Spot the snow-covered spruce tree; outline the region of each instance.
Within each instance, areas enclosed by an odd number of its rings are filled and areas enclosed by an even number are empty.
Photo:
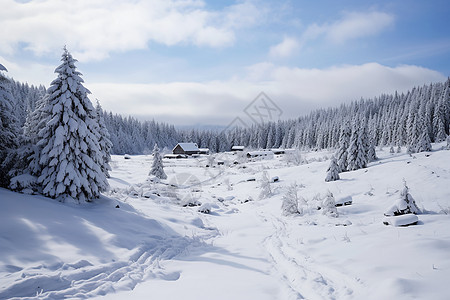
[[[323,200],[321,208],[323,214],[332,217],[338,217],[339,215],[336,206],[335,200],[333,195],[329,190],[328,192],[325,199]]]
[[[394,216],[406,214],[411,213],[415,214],[419,214],[421,212],[419,208],[417,206],[413,197],[410,195],[408,185],[407,187],[406,182],[404,179],[404,187],[401,193],[400,194],[400,198],[383,214],[386,216]]]
[[[282,200],[282,214],[286,216],[291,215],[298,214],[302,214],[303,210],[299,207],[299,202],[303,202],[305,201],[298,196],[298,191],[299,187],[296,183],[292,183],[287,189],[286,193],[283,195]]]
[[[34,111],[28,113],[23,129],[22,135],[20,137],[20,145],[17,152],[18,154],[18,158],[15,163],[10,175],[15,176],[11,179],[10,186],[12,190],[24,192],[28,193],[41,192],[39,184],[37,184],[37,178],[40,174],[42,169],[39,163],[39,155],[42,149],[38,144],[39,139],[38,134],[40,130],[45,126],[45,119],[48,114],[43,111],[44,107],[46,107],[49,95],[42,95],[40,99],[37,100]]]
[[[360,169],[365,168],[367,164],[366,155],[366,150],[364,147],[364,143],[362,139],[362,135],[360,133],[359,123],[355,117],[352,127],[352,132],[349,145],[347,157],[347,164],[348,162],[347,170],[351,171]]]
[[[261,191],[259,197],[260,199],[269,198],[271,195],[272,197],[272,191],[271,184],[268,172],[264,170],[261,178],[260,187]]]
[[[327,170],[327,175],[325,179],[326,182],[335,181],[340,179],[339,174],[339,169],[335,156],[332,156],[330,164]]]
[[[340,134],[339,141],[339,148],[336,153],[337,162],[338,166],[338,170],[339,172],[343,172],[347,171],[348,164],[347,159],[348,149],[351,135],[351,131],[349,122],[346,122],[343,126]]]
[[[13,164],[13,155],[14,157],[17,146],[17,141],[18,131],[16,119],[13,113],[14,101],[10,88],[10,81],[2,72],[8,70],[0,63],[0,186],[4,187],[8,187],[10,177],[9,172]]]
[[[52,198],[56,198],[61,201],[67,198],[89,201],[100,196],[100,192],[105,191],[109,186],[105,175],[101,168],[103,160],[99,143],[100,135],[95,110],[87,95],[91,93],[82,85],[81,73],[76,70],[75,60],[65,47],[62,56],[62,64],[54,71],[59,75],[49,86],[47,104],[42,111],[48,115],[45,119],[45,127],[40,130],[38,146],[42,147],[39,162],[42,168],[38,181],[42,186],[43,194]]]
[[[99,129],[99,144],[101,153],[102,161],[100,165],[102,171],[108,179],[110,177],[109,172],[111,169],[109,163],[111,160],[111,153],[112,143],[110,139],[110,135],[106,126],[101,106],[97,99],[96,110],[96,118],[98,123]]]
[[[428,130],[425,128],[424,129],[418,143],[415,148],[417,152],[423,152],[427,151],[428,152],[432,150],[430,137],[429,136]]]
[[[158,147],[156,143],[153,150],[153,162],[152,167],[149,173],[149,175],[152,175],[160,179],[167,179],[167,176],[164,171],[163,166],[162,158]]]

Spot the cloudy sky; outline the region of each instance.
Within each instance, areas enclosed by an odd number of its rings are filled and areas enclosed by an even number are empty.
[[[283,112],[282,118],[293,118],[320,107],[336,106],[340,103],[397,91],[406,91],[414,86],[446,80],[450,73],[450,5],[448,0],[391,0],[387,1],[335,0],[318,1],[296,0],[240,0],[236,1],[190,0],[35,0],[29,1],[0,0],[0,62],[8,68],[10,76],[19,81],[48,86],[56,76],[53,72],[60,62],[61,49],[65,44],[76,58],[92,100],[99,99],[104,109],[117,113],[181,125],[213,124],[226,125],[235,118],[242,116],[244,110],[260,92],[265,92]]]

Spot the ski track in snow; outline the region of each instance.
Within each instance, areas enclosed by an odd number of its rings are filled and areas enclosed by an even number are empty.
[[[268,250],[274,268],[279,277],[280,276],[293,292],[292,299],[338,299],[350,297],[353,293],[354,287],[361,284],[356,279],[352,278],[341,272],[324,266],[312,260],[307,253],[302,253],[298,251],[299,245],[291,245],[287,228],[285,223],[278,217],[271,214],[263,214],[259,212],[260,219],[266,222],[270,222],[274,230],[263,242],[264,247]]]

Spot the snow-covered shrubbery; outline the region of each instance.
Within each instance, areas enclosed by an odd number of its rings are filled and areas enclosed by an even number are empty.
[[[39,190],[39,186],[37,183],[37,177],[30,174],[22,174],[12,178],[10,183],[10,187],[13,191],[17,191],[26,194],[34,194]]]
[[[283,195],[282,200],[282,214],[286,216],[288,215],[303,214],[303,206],[306,202],[302,197],[298,195],[299,186],[297,183],[293,183],[288,187],[286,193]]]
[[[269,175],[267,171],[263,171],[260,183],[260,189],[261,189],[259,197],[260,199],[269,198],[271,195],[272,197],[272,190],[271,183]]]
[[[287,164],[288,165],[295,165],[297,166],[305,163],[305,161],[302,156],[301,153],[301,151],[297,149],[289,151],[287,151],[284,155],[284,160]]]
[[[339,215],[336,206],[335,200],[333,195],[329,190],[325,198],[322,202],[322,204],[321,209],[323,214],[332,217],[338,217]]]
[[[395,216],[407,214],[416,214],[420,213],[420,209],[417,206],[413,197],[410,195],[408,186],[406,185],[406,181],[404,181],[404,187],[401,193],[400,194],[400,198],[383,214],[386,216]]]
[[[203,204],[198,208],[198,212],[205,213],[203,214],[208,214],[210,213],[212,209],[212,205],[209,203],[205,203]]]

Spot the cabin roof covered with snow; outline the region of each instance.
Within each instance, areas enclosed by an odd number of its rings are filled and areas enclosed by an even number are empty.
[[[195,143],[179,143],[176,145],[178,145],[185,151],[190,151],[188,152],[195,151],[199,151],[198,145]]]
[[[261,150],[259,151],[253,151],[247,152],[247,156],[264,156],[273,155],[274,153],[272,151],[268,150]]]
[[[246,146],[232,146],[231,150],[234,151],[232,150],[237,151],[243,151],[245,147]]]

